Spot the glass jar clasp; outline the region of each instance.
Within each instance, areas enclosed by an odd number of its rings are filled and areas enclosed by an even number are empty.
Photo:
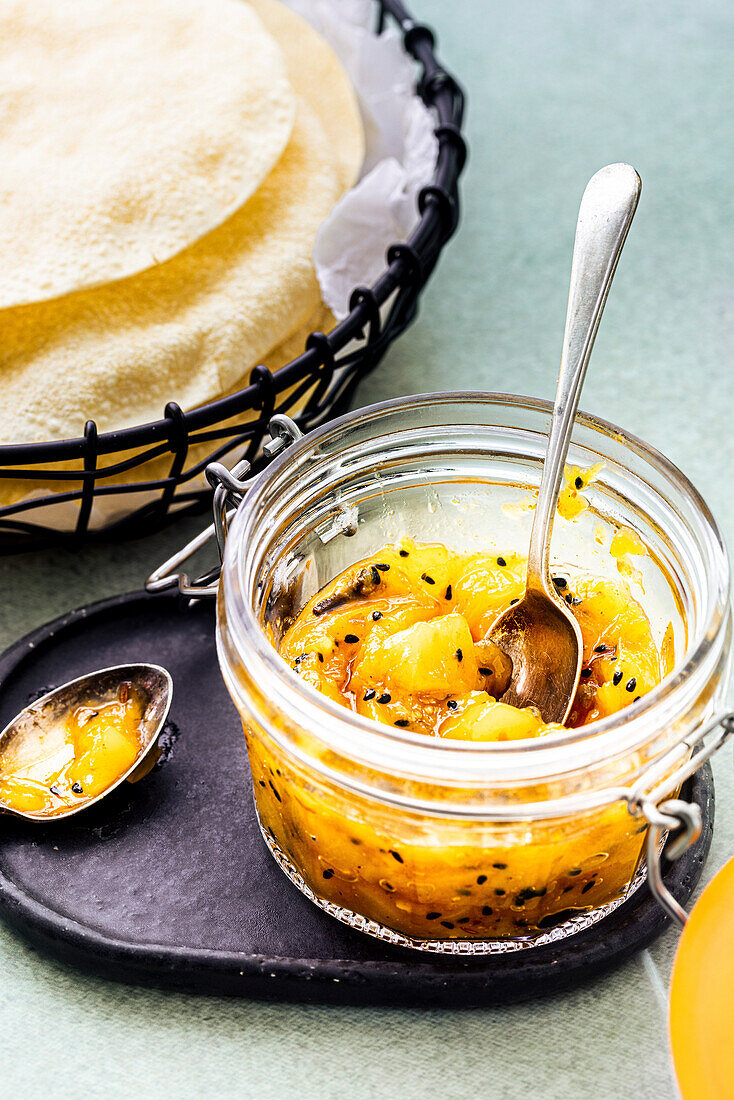
[[[659,760],[640,780],[634,788],[624,795],[630,813],[642,815],[649,824],[646,846],[648,880],[651,892],[663,909],[683,927],[689,916],[664,884],[661,866],[661,857],[675,861],[700,837],[702,826],[702,815],[699,805],[676,798],[664,798],[673,792],[719,749],[734,732],[734,712],[722,712]],[[683,750],[686,754],[686,760],[670,774],[665,774]],[[657,779],[657,785],[645,794],[645,789]],[[661,843],[667,832],[668,840],[665,846]]]
[[[146,591],[156,594],[176,587],[179,594],[190,599],[216,597],[227,535],[231,519],[253,482],[251,463],[244,458],[230,469],[217,461],[206,466],[206,478],[214,490],[213,503],[213,523],[153,571],[144,583]],[[276,414],[269,422],[270,439],[263,447],[263,455],[267,465],[303,434],[293,420],[284,414]],[[178,569],[214,536],[216,540],[220,563],[194,580]]]

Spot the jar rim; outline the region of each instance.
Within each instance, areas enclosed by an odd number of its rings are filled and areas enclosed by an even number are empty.
[[[270,687],[278,687],[279,700],[290,713],[296,713],[304,728],[319,729],[319,736],[332,748],[379,767],[387,754],[395,764],[401,751],[417,761],[441,760],[440,771],[450,771],[455,765],[465,781],[470,778],[474,766],[491,764],[493,771],[500,760],[536,763],[540,774],[551,774],[554,762],[548,754],[584,744],[595,747],[591,756],[595,762],[629,751],[650,737],[650,720],[654,712],[656,729],[679,713],[681,692],[699,667],[705,666],[727,620],[729,592],[729,560],[721,532],[703,497],[682,471],[655,448],[633,434],[596,415],[578,412],[576,423],[602,436],[612,436],[667,478],[695,507],[711,568],[718,567],[718,584],[709,586],[698,638],[686,653],[684,662],[637,702],[619,712],[585,726],[530,739],[507,742],[478,742],[428,738],[423,734],[387,726],[349,711],[303,682],[291,671],[266,636],[250,600],[242,597],[232,608],[232,579],[240,593],[247,592],[244,573],[246,558],[240,547],[249,544],[258,505],[262,505],[272,481],[297,458],[339,435],[353,424],[426,405],[470,404],[524,408],[551,415],[553,406],[549,401],[522,395],[475,391],[446,391],[392,399],[351,411],[310,432],[292,444],[255,479],[233,519],[227,542],[220,595],[227,604],[227,617],[237,652],[247,651],[251,672],[254,661],[259,684],[265,676]],[[403,775],[414,774],[409,766],[399,769]]]

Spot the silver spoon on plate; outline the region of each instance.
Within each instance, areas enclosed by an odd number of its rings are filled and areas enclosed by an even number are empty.
[[[594,341],[621,251],[638,204],[641,188],[640,177],[630,165],[620,163],[604,167],[591,178],[582,197],[575,238],[565,330],[554,410],[530,540],[525,594],[521,600],[500,615],[486,637],[512,660],[512,678],[500,701],[519,707],[535,706],[546,723],[563,723],[569,715],[579,682],[582,662],[582,640],[578,623],[552,582],[549,564],[549,549],[560,486],[579,399]]]
[[[116,666],[96,671],[68,682],[41,697],[22,710],[0,733],[0,793],[13,776],[40,789],[44,787],[44,778],[55,769],[62,771],[69,762],[68,720],[81,708],[88,708],[90,713],[120,699],[120,692],[132,691],[140,714],[137,724],[139,748],[133,762],[99,791],[88,795],[80,785],[78,791],[54,788],[54,784],[47,785],[46,809],[32,811],[11,806],[0,794],[0,811],[34,821],[60,821],[88,808],[98,802],[127,779],[141,778],[151,764],[151,755],[167,717],[172,699],[173,684],[170,674],[161,666],[140,663]]]

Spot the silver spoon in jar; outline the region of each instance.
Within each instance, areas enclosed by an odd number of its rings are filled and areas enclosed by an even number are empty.
[[[566,457],[587,366],[617,263],[638,204],[642,184],[636,171],[627,164],[612,164],[600,170],[590,179],[581,201],[575,237],[568,304],[557,392],[528,553],[526,590],[522,599],[499,616],[486,638],[497,645],[512,661],[511,681],[500,701],[519,707],[535,706],[546,723],[563,723],[568,717],[579,683],[582,658],[582,640],[579,625],[552,583],[549,565],[550,540]]]
[[[41,787],[44,783],[33,777],[34,769],[40,777],[56,760],[62,768],[69,751],[66,735],[68,718],[80,708],[99,707],[120,700],[120,691],[124,684],[133,692],[140,710],[138,726],[139,750],[133,763],[98,793],[85,798],[83,789],[72,801],[49,786],[51,807],[38,811],[24,810],[7,804],[0,793],[0,811],[34,821],[57,821],[71,816],[101,800],[127,778],[133,781],[143,776],[152,765],[151,754],[167,717],[172,699],[173,685],[171,675],[161,666],[140,663],[116,666],[96,671],[68,682],[41,697],[22,710],[0,733],[0,791],[4,780],[20,775]]]

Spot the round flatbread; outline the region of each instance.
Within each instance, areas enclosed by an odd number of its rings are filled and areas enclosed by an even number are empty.
[[[290,143],[275,169],[248,203],[221,226],[172,259],[129,279],[51,301],[0,312],[0,443],[27,442],[80,436],[86,419],[94,419],[102,432],[159,419],[167,402],[175,399],[185,410],[204,403],[235,386],[247,366],[259,362],[321,301],[311,257],[316,232],[341,192],[330,144],[318,119],[306,105],[300,103]]]
[[[333,149],[343,189],[348,191],[358,179],[365,155],[365,135],[357,98],[351,82],[338,56],[324,38],[313,29],[309,23],[278,0],[248,0],[270,34],[274,37],[282,51],[290,81],[295,91],[318,115]]]
[[[316,309],[297,325],[293,331],[261,360],[262,364],[273,373],[304,352],[307,336],[314,331],[329,333],[336,323],[334,315],[320,302]],[[41,476],[34,480],[0,479],[0,505],[7,506],[29,497],[44,498],[47,494],[78,490],[80,484],[70,481],[52,481]],[[97,498],[90,521],[93,527],[101,527],[158,496],[154,491]],[[156,480],[166,476],[171,467],[172,455],[169,453],[106,478],[100,483],[110,485]],[[79,502],[54,506],[56,514],[52,520],[45,512],[42,522],[55,522],[61,529],[73,529],[78,515]],[[207,442],[190,446],[185,466],[186,471],[212,454],[215,444]],[[247,425],[260,415],[253,410],[245,410],[220,425]],[[109,466],[124,463],[135,456],[135,451],[125,451],[104,458],[99,465]],[[228,393],[234,393],[248,386],[251,372],[256,363],[251,361]],[[286,409],[289,415],[294,416],[303,409],[316,384]],[[49,469],[75,471],[83,470],[83,461],[78,460],[67,463],[55,463]],[[301,387],[299,382],[278,398],[279,404]],[[224,457],[223,461],[231,463],[232,459]]]
[[[224,222],[255,193],[281,157],[292,132],[296,104],[280,49],[250,6],[237,0],[0,0],[0,308],[40,301],[130,276],[169,259]]]

